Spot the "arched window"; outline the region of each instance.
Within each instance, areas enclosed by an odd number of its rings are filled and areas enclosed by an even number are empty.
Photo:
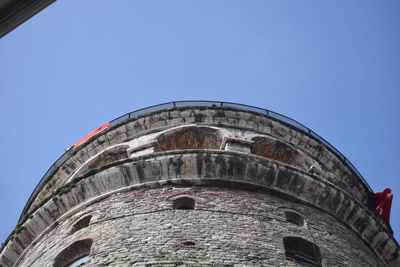
[[[173,207],[176,209],[194,209],[195,207],[195,200],[192,198],[188,197],[184,196],[186,197],[180,197],[173,200]]]
[[[288,210],[284,211],[286,218],[287,222],[288,222],[301,226],[305,225],[304,224],[304,217],[297,213],[293,211],[289,211]]]
[[[75,242],[69,246],[59,253],[54,262],[53,267],[69,267],[78,266],[81,264],[90,260],[90,251],[93,241],[92,239],[84,239]]]
[[[302,238],[298,237],[285,237],[283,240],[285,250],[286,258],[289,260],[302,264],[306,266],[321,266],[321,256],[319,247],[313,243]]]
[[[178,149],[219,149],[222,143],[222,139],[219,134],[217,130],[209,128],[203,127],[189,127],[181,129],[175,131],[171,131],[161,135],[157,138],[157,143],[154,148],[154,152],[166,151]]]
[[[70,234],[72,234],[79,230],[88,226],[92,217],[90,214],[89,216],[87,216],[81,219],[76,223],[74,225],[71,230]]]

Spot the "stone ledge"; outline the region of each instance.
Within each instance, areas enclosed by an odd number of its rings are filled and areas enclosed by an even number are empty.
[[[326,147],[312,138],[289,125],[258,113],[230,108],[226,108],[186,107],[187,108],[179,108],[163,110],[143,115],[143,116],[126,121],[121,124],[116,125],[93,137],[72,153],[71,157],[58,169],[47,183],[38,194],[28,210],[31,211],[33,207],[42,201],[58,187],[84,162],[103,149],[110,146],[157,131],[164,130],[175,126],[179,126],[196,123],[200,125],[227,127],[242,129],[272,136],[290,143],[310,156],[320,162],[327,161],[326,166],[331,166],[331,171],[338,177],[337,181],[333,181],[352,194],[361,202],[369,206],[372,202],[372,196],[360,180]],[[251,118],[250,122],[246,119]]]
[[[295,202],[299,201],[320,209],[334,216],[356,232],[378,257],[383,257],[383,261],[393,266],[400,263],[398,259],[399,246],[393,237],[389,236],[384,226],[376,217],[366,210],[348,195],[329,183],[325,183],[317,177],[309,175],[293,167],[281,165],[257,156],[245,156],[237,153],[222,151],[218,154],[214,151],[176,151],[172,153],[164,152],[139,158],[122,161],[115,165],[109,165],[95,171],[91,174],[76,180],[58,193],[34,212],[20,228],[14,239],[6,245],[1,254],[3,264],[15,263],[26,248],[38,237],[61,218],[67,212],[77,206],[97,198],[109,192],[137,185],[158,186],[168,183],[173,183],[189,185],[209,185],[223,187],[233,187],[248,190],[261,190]]]

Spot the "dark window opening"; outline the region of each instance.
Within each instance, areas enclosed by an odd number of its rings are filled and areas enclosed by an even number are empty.
[[[321,256],[319,247],[313,243],[302,238],[298,237],[285,237],[283,240],[285,251],[286,257],[287,259],[301,264],[305,266],[321,266]]]
[[[288,222],[301,226],[305,225],[304,224],[304,220],[303,216],[302,216],[295,212],[290,211],[286,211],[284,212],[286,217],[287,221]]]
[[[83,218],[76,223],[75,224],[72,229],[70,233],[71,234],[72,234],[83,228],[88,227],[91,219],[93,217],[90,215],[88,216],[87,216]]]
[[[92,239],[84,239],[75,242],[69,246],[59,253],[54,262],[53,267],[63,267],[78,266],[90,260],[90,251],[93,241]]]
[[[182,209],[191,210],[195,208],[195,201],[193,198],[187,197],[180,197],[173,200],[173,207],[176,209]]]
[[[191,241],[184,241],[180,243],[183,245],[186,246],[195,246],[195,242]]]

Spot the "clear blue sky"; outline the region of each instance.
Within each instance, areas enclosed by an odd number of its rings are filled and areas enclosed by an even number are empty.
[[[0,167],[0,242],[4,241],[15,225],[25,203],[40,178],[66,148],[100,125],[130,111],[166,101],[190,99],[223,100],[264,107],[287,115],[305,124],[330,142],[352,161],[376,192],[390,186],[394,192],[391,223],[398,240],[400,232],[399,131],[400,93],[400,1],[341,0],[337,1],[266,1],[203,0],[199,1],[131,0],[106,1],[96,0],[70,0],[56,2],[0,40],[0,111],[2,115]]]

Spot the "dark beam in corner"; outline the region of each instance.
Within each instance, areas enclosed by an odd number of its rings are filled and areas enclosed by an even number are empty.
[[[1,38],[17,27],[24,22],[32,17],[36,14],[41,11],[56,0],[0,0],[0,38]]]

